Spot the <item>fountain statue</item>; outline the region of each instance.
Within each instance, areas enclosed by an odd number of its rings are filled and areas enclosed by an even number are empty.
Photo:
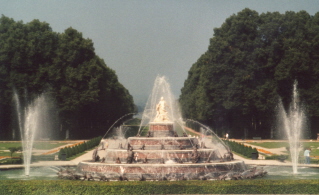
[[[169,117],[168,119],[166,108],[167,106],[166,102],[162,96],[161,99],[157,105],[156,108],[157,113],[155,118],[154,121],[155,122],[165,122],[169,121]]]
[[[123,179],[140,181],[149,180],[176,180],[213,179],[218,179],[221,175],[225,175],[230,172],[238,174],[229,174],[223,178],[227,177],[231,178],[234,175],[239,175],[247,170],[245,163],[240,160],[235,160],[231,158],[224,159],[225,155],[231,153],[228,147],[213,133],[203,133],[201,137],[190,136],[180,113],[167,81],[165,77],[158,76],[155,81],[152,93],[147,101],[137,136],[130,137],[126,139],[122,138],[108,139],[108,147],[103,149],[102,144],[98,148],[98,155],[103,157],[103,161],[97,162],[89,159],[79,163],[74,173],[77,177],[85,179],[84,175],[90,175],[100,181],[102,177],[112,181],[124,180]]]

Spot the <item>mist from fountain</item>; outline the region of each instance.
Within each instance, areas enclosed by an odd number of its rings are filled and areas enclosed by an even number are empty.
[[[21,106],[19,98],[17,93],[15,91],[14,96],[14,97],[16,104],[16,109],[18,117],[19,128],[21,137],[23,153],[23,159],[25,170],[25,176],[29,176],[30,172],[30,168],[32,153],[33,146],[35,138],[37,133],[39,133],[39,129],[44,127],[45,124],[41,124],[44,120],[46,114],[45,113],[46,108],[45,96],[41,95],[38,97],[31,103],[25,108],[21,108]]]
[[[205,125],[197,121],[191,119],[187,119],[185,123],[189,125],[187,126],[193,126],[191,123],[198,125],[200,130],[201,138],[200,137],[201,142],[205,143],[205,146],[211,148],[218,148],[220,153],[223,154],[227,153],[229,149],[229,148],[215,133],[212,129]]]
[[[300,102],[299,95],[297,89],[297,81],[295,81],[293,87],[292,98],[288,112],[285,111],[282,101],[279,102],[279,107],[278,105],[279,111],[279,123],[281,123],[284,130],[287,136],[289,143],[289,147],[292,165],[293,171],[294,174],[298,173],[298,160],[300,149],[300,143],[301,135],[303,131],[305,124],[305,114],[302,106]]]

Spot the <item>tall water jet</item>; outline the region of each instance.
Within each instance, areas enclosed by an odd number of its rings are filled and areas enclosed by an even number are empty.
[[[16,94],[15,92],[14,97],[16,103],[16,107],[18,118],[19,127],[20,131],[23,151],[23,158],[25,170],[25,175],[29,177],[30,171],[30,167],[32,154],[32,150],[36,134],[38,133],[40,128],[44,125],[40,123],[43,121],[44,113],[42,112],[46,109],[45,103],[45,99],[44,95],[42,95],[37,98],[22,110],[21,106],[17,92]]]
[[[299,95],[297,89],[297,81],[295,81],[293,86],[292,99],[289,107],[288,114],[285,110],[282,101],[279,102],[279,117],[281,121],[280,121],[289,141],[289,147],[292,165],[293,171],[294,174],[298,173],[298,160],[300,149],[300,145],[301,133],[303,132],[303,128],[305,124],[305,116],[303,108],[300,102]]]
[[[157,112],[155,108],[156,108],[157,103],[162,99],[164,99],[166,103],[167,107],[166,106],[167,112],[167,116],[169,120],[179,125],[180,126],[182,126],[183,121],[182,120],[181,114],[178,106],[177,101],[171,91],[170,85],[167,78],[164,76],[157,76],[154,82],[154,85],[151,93],[146,104],[142,117],[141,124],[139,131],[140,134],[141,132],[143,127],[147,125],[151,122],[155,120]]]

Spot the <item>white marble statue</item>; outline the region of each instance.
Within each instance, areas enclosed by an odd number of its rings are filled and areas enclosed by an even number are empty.
[[[168,117],[168,114],[166,108],[168,107],[166,103],[166,102],[162,96],[161,99],[157,105],[156,106],[156,112],[157,110],[156,116],[154,120],[154,122],[166,122],[170,121]]]

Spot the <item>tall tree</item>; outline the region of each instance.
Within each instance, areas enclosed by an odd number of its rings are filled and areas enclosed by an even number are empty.
[[[205,122],[221,133],[231,132],[232,136],[240,137],[249,136],[258,136],[269,137],[273,125],[275,110],[279,97],[283,99],[285,106],[289,104],[294,80],[298,80],[302,100],[308,102],[312,101],[316,95],[313,91],[317,86],[318,79],[315,75],[318,64],[317,55],[315,50],[318,37],[318,13],[313,17],[304,11],[298,12],[287,12],[283,15],[277,12],[260,14],[247,8],[237,14],[228,17],[221,27],[214,29],[214,36],[210,41],[208,51],[200,57],[190,70],[181,93],[180,100],[184,116]],[[312,108],[307,109],[309,115],[316,116]]]
[[[0,19],[0,85],[1,127],[0,134],[4,137],[11,138],[14,119],[14,114],[10,115],[3,113],[11,113],[10,111],[14,110],[11,103],[13,94],[13,87],[17,92],[22,100],[22,106],[26,106],[36,97],[43,92],[49,94],[51,105],[56,105],[57,111],[52,110],[59,115],[60,120],[55,121],[56,131],[60,133],[61,138],[64,137],[66,131],[70,132],[71,138],[80,138],[91,137],[104,134],[106,129],[118,118],[127,113],[134,112],[135,108],[132,97],[126,89],[118,82],[116,73],[112,70],[95,54],[93,43],[90,39],[84,39],[81,33],[72,28],[68,28],[62,33],[55,33],[47,23],[36,20],[26,24],[21,21],[17,22],[2,15]]]

